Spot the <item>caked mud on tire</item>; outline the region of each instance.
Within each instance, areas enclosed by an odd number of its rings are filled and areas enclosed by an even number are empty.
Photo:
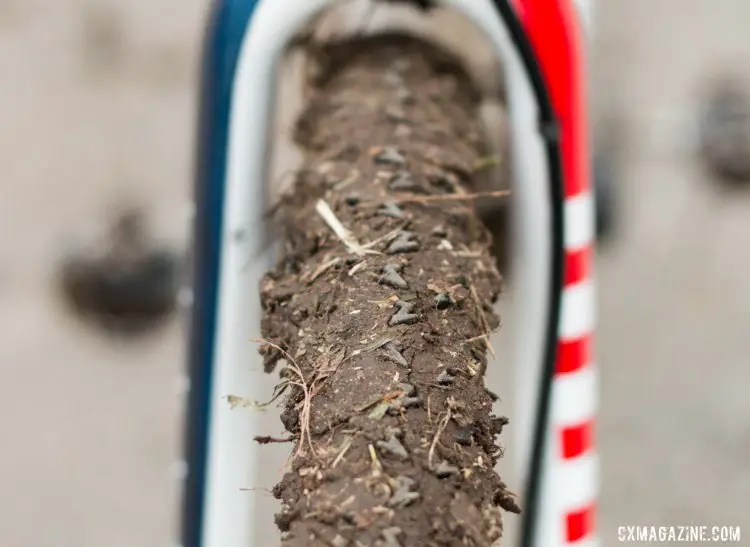
[[[488,151],[475,118],[479,96],[454,58],[410,37],[386,35],[328,46],[323,53],[323,72],[297,128],[296,139],[307,155],[293,193],[284,198],[275,213],[284,238],[278,266],[262,282],[264,354],[268,370],[283,359],[282,383],[288,392],[281,421],[296,439],[289,471],[273,491],[283,504],[277,519],[285,546],[486,546],[501,537],[501,509],[518,512],[516,501],[492,468],[503,453],[496,440],[508,419],[492,416],[493,394],[484,388],[488,333],[500,324],[491,306],[501,289],[501,279],[489,250],[490,236],[477,217],[472,200],[459,195],[471,193],[476,172],[487,164]]]

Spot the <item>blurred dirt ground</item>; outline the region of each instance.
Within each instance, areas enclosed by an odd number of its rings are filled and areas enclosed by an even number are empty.
[[[205,0],[96,1],[4,0],[0,4],[0,160],[4,198],[0,204],[0,327],[2,368],[0,430],[5,432],[0,470],[0,544],[17,547],[168,545],[174,529],[176,490],[168,471],[179,444],[181,403],[175,391],[184,353],[180,320],[136,345],[105,339],[64,315],[49,278],[72,230],[84,229],[106,216],[106,205],[130,195],[147,201],[158,221],[158,235],[180,246],[186,242],[185,205],[189,191],[194,130],[196,61]],[[740,524],[750,533],[747,502],[750,485],[749,323],[750,195],[718,193],[685,153],[692,103],[702,78],[726,62],[747,64],[750,51],[746,30],[750,4],[741,0],[606,0],[598,5],[598,48],[593,57],[597,112],[619,111],[627,121],[627,146],[622,149],[623,176],[619,205],[623,215],[619,237],[599,260],[600,329],[597,355],[602,371],[602,410],[599,431],[603,470],[601,529],[605,545],[615,543],[618,524]]]
[[[178,445],[181,405],[174,388],[182,362],[182,339],[176,322],[152,338],[133,345],[103,339],[67,317],[54,294],[50,275],[72,232],[97,227],[111,203],[132,196],[153,206],[160,236],[177,244],[185,242],[185,209],[191,169],[189,158],[193,137],[195,63],[204,1],[71,2],[3,0],[0,4],[0,162],[2,169],[0,288],[0,360],[2,364],[0,429],[4,437],[0,470],[0,544],[21,547],[49,547],[65,545],[166,546],[173,530],[175,489],[168,471]]]

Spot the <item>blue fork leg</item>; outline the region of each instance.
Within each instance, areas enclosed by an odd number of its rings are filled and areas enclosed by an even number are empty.
[[[260,0],[219,0],[211,7],[204,39],[201,80],[199,130],[197,136],[194,197],[196,212],[193,229],[193,273],[194,299],[190,327],[188,372],[191,386],[187,403],[184,454],[187,470],[183,486],[180,538],[182,547],[201,547],[205,510],[205,489],[208,458],[208,442],[211,420],[210,409],[213,378],[218,286],[225,187],[229,113],[239,51],[253,13]]]

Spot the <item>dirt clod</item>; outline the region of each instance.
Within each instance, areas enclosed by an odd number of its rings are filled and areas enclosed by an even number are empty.
[[[405,476],[399,476],[394,480],[392,485],[393,491],[393,495],[388,501],[388,506],[396,508],[403,508],[409,505],[420,497],[419,492],[413,492],[412,489],[416,484],[414,480]]]
[[[375,155],[375,163],[383,165],[392,165],[401,166],[405,164],[406,160],[403,154],[402,154],[394,147],[387,146]]]
[[[384,441],[377,441],[376,445],[379,449],[396,457],[397,459],[406,460],[409,456],[407,451],[395,435]]]
[[[379,213],[384,216],[392,218],[401,219],[405,218],[405,214],[403,209],[395,202],[389,201],[381,206],[379,209]]]
[[[492,433],[498,435],[502,433],[503,427],[509,423],[508,417],[497,417],[492,419],[490,423],[491,427]],[[497,401],[497,395],[496,398]]]
[[[395,305],[398,311],[392,316],[389,322],[390,326],[405,325],[412,324],[418,321],[420,317],[419,314],[412,313],[415,307],[415,304],[410,302],[406,302],[398,300]]]
[[[435,381],[440,385],[449,385],[454,382],[455,378],[448,370],[445,369],[440,372]]]
[[[385,541],[377,542],[378,547],[402,547],[398,539],[402,532],[401,528],[397,527],[390,527],[382,531],[382,536]]]
[[[406,118],[406,114],[404,110],[401,106],[395,105],[388,105],[385,110],[386,115],[391,122],[398,123],[404,121]]]
[[[405,191],[412,190],[418,187],[410,173],[405,171],[400,171],[393,176],[389,183],[389,188],[392,190],[401,191]]]
[[[398,538],[401,534],[401,529],[397,526],[392,526],[394,527],[384,529],[382,533],[384,541],[379,541],[375,544],[379,547],[401,547],[401,543],[399,543]]]
[[[397,289],[407,289],[409,285],[400,274],[403,269],[401,265],[388,263],[382,267],[383,275],[379,278],[379,283],[390,286]]]
[[[452,302],[449,293],[439,293],[435,298],[437,310],[444,310],[451,306]]]
[[[402,390],[406,396],[411,396],[415,393],[416,389],[412,384],[406,383],[398,383],[398,388]]]
[[[448,234],[446,228],[442,224],[436,226],[432,228],[431,233],[431,235],[433,235],[437,237],[445,238]]]
[[[451,464],[446,461],[442,461],[441,463],[437,465],[435,469],[435,473],[438,478],[446,478],[450,476],[459,474],[460,471],[459,468]]]
[[[398,348],[394,342],[388,342],[383,346],[384,352],[385,357],[399,365],[403,367],[408,367],[408,362],[403,356],[401,352]]]
[[[386,83],[393,87],[401,88],[404,84],[403,78],[399,72],[392,69],[390,69],[385,72],[383,79]]]
[[[411,136],[412,132],[411,128],[407,124],[399,123],[394,130],[393,135],[396,138],[407,138]]]
[[[461,445],[465,446],[469,446],[473,443],[474,429],[472,426],[468,425],[469,426],[459,427],[454,434],[454,438],[455,442]]]
[[[442,239],[438,245],[436,250],[445,251],[453,251],[454,248],[452,244],[446,239]]]
[[[404,408],[411,408],[420,407],[422,403],[421,399],[418,397],[405,397],[400,404]]]
[[[408,253],[418,251],[420,247],[419,242],[415,239],[416,235],[412,232],[408,231],[401,231],[393,242],[389,246],[386,251],[389,254]]]
[[[396,90],[396,97],[399,102],[404,105],[413,103],[414,98],[411,92],[407,89],[402,87]]]

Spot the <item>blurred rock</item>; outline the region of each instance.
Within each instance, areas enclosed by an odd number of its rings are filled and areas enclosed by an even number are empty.
[[[81,13],[81,56],[84,67],[87,72],[99,76],[120,70],[127,56],[127,35],[124,18],[119,9],[97,3],[88,5]]]
[[[595,222],[597,243],[605,243],[613,234],[617,218],[617,193],[616,178],[610,155],[604,151],[595,150],[593,161],[593,186],[595,202]]]
[[[170,316],[175,307],[180,275],[180,257],[176,252],[163,248],[156,247],[150,239],[143,214],[138,209],[128,209],[121,213],[115,220],[103,245],[85,247],[72,252],[65,257],[59,275],[62,291],[71,308],[84,319],[91,321],[104,330],[125,334],[136,334],[155,328]]]
[[[714,81],[703,98],[700,106],[699,121],[699,138],[701,159],[707,171],[721,181],[732,183],[742,183],[750,181],[750,98],[747,87],[741,79],[733,76],[723,76]]]
[[[622,210],[623,203],[620,197],[622,193],[621,187],[624,181],[624,160],[627,156],[630,140],[628,125],[621,109],[611,106],[603,111],[593,115],[593,121],[590,137],[592,159],[591,168],[591,182],[594,195],[596,242],[599,247],[613,243],[616,238],[620,219],[624,214]]]

